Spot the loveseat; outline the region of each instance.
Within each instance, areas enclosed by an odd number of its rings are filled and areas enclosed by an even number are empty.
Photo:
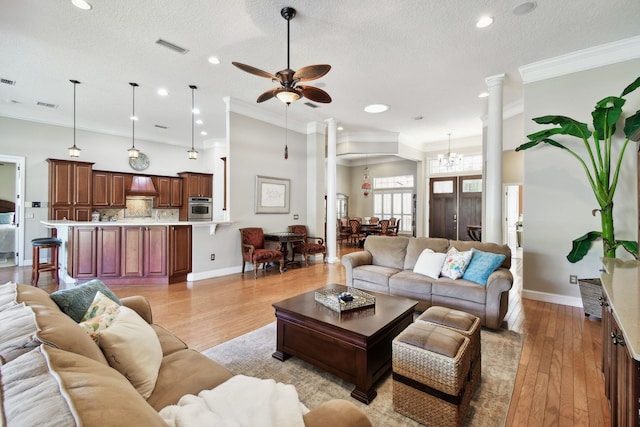
[[[483,326],[493,329],[499,329],[508,309],[508,295],[513,283],[513,277],[509,269],[511,265],[511,251],[507,245],[469,241],[455,241],[441,238],[369,236],[364,242],[364,250],[343,255],[341,261],[346,270],[346,286],[387,294],[408,297],[419,301],[417,310],[424,310],[433,304],[461,310],[479,317]],[[496,254],[497,262],[501,262],[497,268],[485,274],[486,285],[469,280],[465,277],[454,279],[439,276],[440,268],[430,275],[422,274],[414,271],[423,251],[442,254],[449,253],[451,248],[456,248],[451,252],[477,253],[478,259]]]
[[[126,371],[124,375],[109,365],[112,361],[132,354],[141,357],[152,352],[151,347],[139,341],[133,344],[132,348],[114,357],[114,346],[107,352],[71,317],[73,313],[64,312],[48,293],[38,288],[27,285],[8,283],[0,286],[0,425],[27,427],[32,426],[85,426],[168,426],[158,412],[168,405],[175,405],[184,394],[196,395],[201,391],[215,388],[233,377],[230,371],[196,351],[189,349],[186,344],[171,333],[152,322],[152,310],[146,298],[139,296],[122,298],[119,302],[143,319],[139,321],[151,328],[159,343],[161,361],[155,383],[149,390],[150,394],[146,399],[132,383],[137,372]],[[371,426],[366,415],[350,402],[342,400],[332,400],[312,409],[303,418],[305,426]]]

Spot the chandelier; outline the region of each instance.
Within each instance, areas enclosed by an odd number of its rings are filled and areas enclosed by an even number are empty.
[[[368,172],[368,156],[365,156],[365,167],[364,171],[363,182],[361,186],[361,191],[365,198],[366,197],[371,193],[372,187],[371,183],[369,182],[370,178]]]
[[[438,159],[440,166],[446,167],[448,169],[453,167],[462,163],[463,158],[463,154],[457,154],[451,151],[450,145],[451,133],[448,133],[448,150],[447,154],[439,154]]]

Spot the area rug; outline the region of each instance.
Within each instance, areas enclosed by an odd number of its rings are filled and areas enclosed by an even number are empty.
[[[392,381],[389,374],[381,380],[377,386],[378,395],[368,406],[350,397],[354,386],[299,359],[292,357],[283,362],[272,357],[276,344],[276,326],[275,322],[249,333],[207,350],[202,353],[224,366],[233,373],[263,378],[273,378],[278,382],[293,384],[297,389],[300,399],[308,408],[313,408],[330,399],[341,398],[349,400],[366,412],[376,426],[419,426],[422,425],[393,411],[392,398]],[[473,397],[470,410],[465,422],[465,426],[504,426],[510,402],[522,347],[522,336],[516,332],[505,330],[493,332],[482,329],[481,334],[482,362],[482,378],[480,387]]]

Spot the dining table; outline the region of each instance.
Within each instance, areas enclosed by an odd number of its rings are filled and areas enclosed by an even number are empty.
[[[275,241],[280,243],[281,249],[284,259],[285,265],[284,269],[287,270],[288,265],[299,262],[294,260],[295,254],[293,249],[293,245],[298,242],[304,242],[304,234],[301,234],[289,232],[274,232],[270,233],[264,233],[264,239],[268,241]],[[291,248],[291,259],[288,258],[288,252]]]

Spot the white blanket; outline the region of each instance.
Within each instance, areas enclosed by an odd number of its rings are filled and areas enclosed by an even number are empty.
[[[182,397],[177,405],[167,406],[160,411],[161,417],[172,427],[197,427],[201,426],[214,427],[251,427],[255,426],[268,427],[304,427],[303,415],[309,411],[299,400],[294,386],[275,382],[273,379],[265,380],[241,375],[237,375],[211,390],[204,390],[196,396],[189,394]]]

